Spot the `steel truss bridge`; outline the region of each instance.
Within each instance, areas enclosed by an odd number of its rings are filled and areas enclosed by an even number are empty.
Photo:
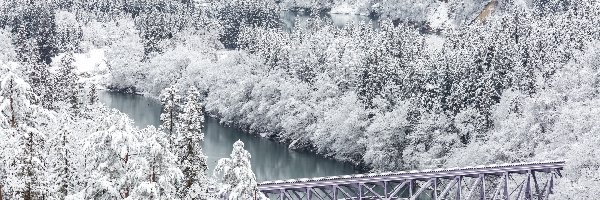
[[[451,200],[469,200],[473,199],[488,200],[518,200],[522,199],[531,200],[548,200],[553,192],[554,179],[562,176],[560,172],[565,165],[565,161],[548,161],[544,162],[521,163],[442,169],[381,173],[359,174],[352,175],[297,179],[261,182],[257,189],[271,199],[296,200],[357,199],[355,200],[370,199]]]

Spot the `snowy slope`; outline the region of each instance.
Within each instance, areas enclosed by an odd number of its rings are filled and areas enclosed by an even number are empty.
[[[75,66],[75,71],[80,77],[80,81],[86,83],[94,83],[100,85],[98,86],[104,85],[104,80],[106,80],[108,69],[106,62],[105,54],[108,49],[106,48],[95,48],[97,49],[92,49],[85,53],[76,53],[73,55],[74,59],[73,65]],[[53,73],[57,73],[60,64],[60,60],[64,57],[65,53],[60,53],[52,59],[52,62],[50,70]]]

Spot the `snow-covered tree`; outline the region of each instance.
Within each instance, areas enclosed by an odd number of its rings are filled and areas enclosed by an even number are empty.
[[[364,134],[367,124],[366,119],[368,115],[367,111],[362,107],[355,93],[348,93],[339,99],[332,99],[322,102],[322,106],[324,110],[323,118],[317,122],[315,131],[312,137],[313,142],[317,148],[318,152],[332,156],[338,159],[359,164],[362,160],[362,155],[364,155],[365,145],[358,142],[364,138]]]
[[[68,103],[73,111],[76,115],[81,107],[82,100],[80,96],[82,93],[82,86],[79,82],[79,76],[75,73],[74,58],[74,53],[72,50],[68,50],[63,56],[60,60],[60,67],[57,74],[56,79],[57,84],[50,87],[55,90],[53,94],[53,100],[58,101],[63,101]]]
[[[56,38],[55,38],[58,48],[62,50],[74,50],[78,48],[82,35],[81,27],[74,13],[62,10],[64,11],[59,11],[55,13],[56,33]]]
[[[143,138],[139,141],[142,143],[140,152],[137,156],[145,158],[147,165],[142,168],[146,176],[133,190],[132,196],[129,198],[136,199],[177,199],[178,197],[177,184],[182,180],[183,176],[180,169],[178,168],[176,155],[169,148],[169,142],[167,134],[152,127],[148,127],[139,131],[139,137]]]
[[[61,125],[61,127],[56,135],[51,135],[49,138],[48,145],[50,149],[48,161],[51,173],[50,178],[52,182],[50,183],[51,187],[50,190],[52,191],[51,196],[52,198],[63,199],[75,192],[75,187],[77,176],[77,172],[75,168],[76,164],[72,164],[78,160],[74,157],[80,155],[73,152],[79,149],[74,145],[74,139],[71,127],[73,121],[69,113],[61,113],[64,117],[60,118],[64,121],[55,122]]]
[[[182,112],[180,118],[182,126],[178,135],[176,147],[179,165],[184,175],[184,180],[180,190],[180,194],[182,198],[201,199],[206,199],[208,184],[206,175],[207,167],[207,159],[202,150],[201,145],[204,139],[204,135],[202,132],[204,118],[202,106],[199,101],[199,91],[194,87],[189,89],[185,104],[182,107]]]
[[[117,38],[113,41],[111,41],[110,49],[106,52],[107,64],[109,70],[111,71],[110,76],[110,81],[108,87],[112,89],[117,89],[126,92],[136,92],[136,84],[140,78],[145,76],[145,72],[141,69],[141,62],[144,56],[144,47],[136,29],[135,29],[133,21],[129,19],[116,20],[119,25],[115,28],[114,33]]]
[[[456,131],[452,129],[450,118],[446,115],[442,113],[434,113],[422,112],[421,116],[413,130],[407,137],[402,155],[405,169],[412,169],[435,168],[443,166],[446,162],[447,157],[456,149],[463,146]]]
[[[366,147],[366,151],[364,157],[364,161],[378,171],[394,171],[404,169],[403,147],[406,147],[407,140],[407,136],[411,131],[411,124],[409,120],[410,104],[408,103],[401,103],[393,111],[385,113],[381,113],[375,116],[372,122],[367,129],[365,141],[361,141]]]
[[[91,84],[89,90],[88,94],[89,102],[90,105],[93,105],[99,102],[99,98],[97,89],[97,85],[95,84]]]
[[[181,99],[178,88],[173,85],[168,88],[164,89],[161,93],[160,97],[161,103],[163,107],[163,111],[161,114],[160,119],[162,122],[160,129],[168,134],[169,140],[169,144],[172,148],[175,140],[180,129],[179,117],[181,109]]]
[[[0,29],[0,60],[1,60],[5,62],[12,61],[16,61],[17,59],[15,48],[11,40],[12,40],[11,36],[9,31],[5,29]]]
[[[136,134],[132,121],[125,114],[113,114],[108,121],[113,123],[107,130],[100,130],[91,134],[87,139],[84,147],[86,156],[86,171],[88,178],[84,196],[87,199],[124,199],[130,196],[141,182],[148,179],[147,170],[143,170],[147,163],[143,155],[140,155],[141,142],[138,134]]]
[[[16,142],[13,144],[2,144],[12,152],[7,155],[3,156],[5,170],[7,174],[4,181],[6,184],[7,193],[8,198],[38,199],[48,195],[48,184],[44,179],[46,170],[45,161],[45,143],[47,139],[46,133],[39,130],[44,127],[36,120],[39,116],[44,116],[44,111],[37,106],[31,103],[31,98],[35,97],[28,83],[18,76],[14,68],[4,72],[0,85],[0,110],[3,116],[2,129],[6,129],[9,131],[2,131],[9,140],[5,142]]]
[[[50,2],[46,1],[25,2],[23,1],[10,1],[9,5],[13,8],[9,11],[14,17],[12,20],[12,30],[14,43],[17,47],[18,58],[23,62],[47,65],[51,63],[51,58],[57,54],[57,46],[54,40],[56,35],[55,13]],[[37,83],[32,82],[32,87],[35,88]]]
[[[71,105],[72,112],[76,115],[78,115],[80,114],[85,102],[84,93],[84,86],[82,83],[78,82],[74,85],[74,92],[73,92],[71,97],[70,97],[69,101]]]
[[[32,112],[32,98],[36,98],[35,97],[31,90],[31,86],[20,77],[18,73],[18,68],[21,66],[15,65],[10,65],[2,64],[2,75],[0,91],[0,111],[3,113],[2,117],[6,120],[3,120],[2,128],[15,128],[20,125],[25,125],[27,121],[27,115]]]
[[[226,197],[231,200],[242,199],[260,199],[262,193],[258,191],[256,178],[251,168],[250,158],[251,156],[249,152],[244,149],[244,143],[238,140],[233,145],[233,150],[229,158],[223,158],[219,160],[214,173],[216,175],[221,175],[222,179],[221,179],[223,186],[225,195],[229,195]]]

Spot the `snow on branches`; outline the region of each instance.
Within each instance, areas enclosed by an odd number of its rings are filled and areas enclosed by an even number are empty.
[[[239,140],[233,144],[233,149],[230,158],[223,158],[219,160],[214,172],[214,176],[221,175],[222,183],[223,184],[221,193],[231,200],[242,199],[260,199],[264,198],[262,193],[257,191],[258,190],[255,176],[251,169],[250,157],[251,157],[250,153],[244,149],[244,143]]]

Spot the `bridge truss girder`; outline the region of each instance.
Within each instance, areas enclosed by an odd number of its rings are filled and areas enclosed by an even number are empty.
[[[292,200],[307,200],[348,199],[358,200],[367,199],[372,199],[449,200],[471,200],[475,199],[488,200],[547,200],[553,192],[554,178],[561,176],[562,164],[546,168],[540,167],[525,167],[512,170],[502,168],[494,169],[483,168],[472,170],[468,169],[456,170],[450,173],[432,173],[428,172],[420,173],[405,173],[410,175],[387,176],[366,178],[359,178],[363,175],[344,179],[328,181],[324,180],[314,181],[310,180],[298,183],[282,184],[265,184],[259,187],[263,193],[271,199]]]

